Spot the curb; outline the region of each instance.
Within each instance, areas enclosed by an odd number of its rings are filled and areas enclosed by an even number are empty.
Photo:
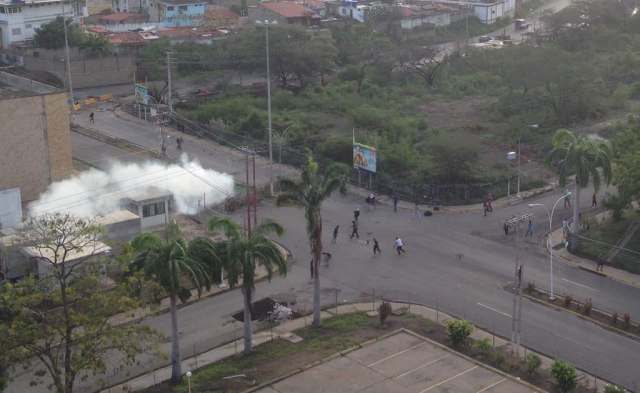
[[[547,302],[539,299],[527,294],[523,293],[522,292],[522,296],[531,301],[548,307],[552,308],[557,311],[561,311],[570,313],[584,320],[595,324],[605,329],[610,331],[624,336],[635,341],[640,342],[640,336],[625,331],[599,321],[577,312],[573,310],[569,309],[553,304]]]

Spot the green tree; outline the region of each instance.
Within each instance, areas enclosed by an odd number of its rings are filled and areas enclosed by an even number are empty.
[[[467,339],[474,330],[474,326],[469,321],[463,320],[450,320],[446,322],[447,333],[449,340],[453,346],[460,346],[466,343]]]
[[[255,288],[255,276],[258,265],[262,266],[266,271],[270,280],[275,269],[283,276],[287,271],[287,263],[286,256],[280,248],[268,236],[272,234],[280,236],[284,233],[283,227],[272,221],[265,221],[252,230],[250,234],[245,234],[237,223],[225,218],[212,218],[208,223],[209,230],[213,232],[221,231],[227,239],[219,243],[217,248],[224,268],[227,274],[227,280],[230,287],[236,287],[239,283],[243,292],[244,346],[244,354],[252,352],[252,315],[251,311],[253,292]]]
[[[345,179],[343,172],[336,166],[330,166],[325,171],[321,171],[319,165],[309,153],[306,164],[302,170],[301,178],[298,182],[283,178],[280,182],[283,192],[277,196],[277,205],[292,204],[302,206],[305,212],[306,228],[312,258],[311,262],[312,266],[314,284],[313,307],[313,326],[320,327],[320,285],[319,264],[323,248],[322,241],[322,217],[321,210],[323,202],[335,191],[344,187]]]
[[[98,35],[90,34],[86,34],[78,45],[81,51],[92,57],[105,56],[111,54],[112,49],[112,45],[105,37]]]
[[[5,284],[0,291],[0,362],[6,364],[30,366],[35,365],[33,383],[45,383],[56,393],[72,393],[78,376],[102,374],[107,370],[107,364],[114,362],[129,365],[133,364],[137,355],[154,349],[160,337],[150,327],[135,323],[113,325],[110,320],[114,315],[132,311],[139,306],[139,302],[130,296],[127,281],[112,283],[105,279],[104,272],[118,267],[115,260],[96,256],[102,246],[98,241],[103,229],[88,220],[77,218],[67,214],[53,214],[31,219],[24,228],[21,241],[40,257],[38,262],[47,266],[47,274],[38,278],[30,277],[15,284]]]
[[[48,49],[58,49],[63,48],[65,44],[64,37],[64,19],[61,17],[57,17],[56,19],[48,23],[44,24],[36,30],[34,37],[34,43],[36,47]],[[67,30],[69,46],[77,46],[83,42],[84,34],[76,24],[73,24],[71,20],[67,20]]]
[[[526,357],[526,366],[527,372],[531,375],[535,374],[540,367],[541,365],[541,357],[534,353],[529,353]]]
[[[604,393],[626,393],[627,391],[622,387],[615,385],[607,384],[604,389]]]
[[[186,286],[187,282],[196,289],[199,296],[203,288],[209,289],[212,283],[219,282],[220,260],[216,253],[215,245],[206,239],[198,238],[188,243],[183,239],[178,225],[174,221],[169,224],[167,229],[166,240],[154,233],[143,233],[137,236],[130,242],[130,246],[135,255],[129,264],[132,272],[142,272],[146,278],[158,283],[166,292],[170,301],[171,327],[171,341],[172,345],[171,354],[172,373],[171,378],[171,383],[179,383],[182,377],[177,314],[177,303],[178,299],[183,302],[187,301],[191,295],[190,287]]]
[[[575,367],[569,363],[561,360],[555,360],[552,365],[551,372],[552,375],[556,381],[557,386],[561,393],[566,393],[570,392],[576,388],[577,384],[577,376]]]
[[[568,175],[575,175],[575,196],[573,209],[573,230],[576,234],[579,229],[579,218],[580,190],[588,186],[591,181],[597,193],[603,180],[609,185],[612,178],[612,168],[611,161],[613,157],[611,148],[608,143],[578,135],[566,129],[559,129],[555,134],[552,140],[553,148],[549,157],[549,162],[557,168],[559,172],[561,186],[566,185]]]

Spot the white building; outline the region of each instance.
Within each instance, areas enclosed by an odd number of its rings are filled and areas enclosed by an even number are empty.
[[[514,17],[516,5],[516,0],[432,0],[433,3],[448,4],[464,6],[469,6],[473,8],[473,14],[480,19],[481,22],[487,24],[493,24],[498,18],[509,17]]]
[[[128,210],[140,217],[140,229],[145,230],[165,225],[170,221],[170,213],[173,203],[173,194],[168,191],[154,187],[151,187],[127,199],[125,203]]]
[[[73,5],[70,1],[65,4],[59,0],[0,0],[0,48],[7,48],[15,43],[27,41],[33,39],[36,29],[42,25],[53,21],[56,17],[65,15],[71,17],[77,14],[73,9]]]

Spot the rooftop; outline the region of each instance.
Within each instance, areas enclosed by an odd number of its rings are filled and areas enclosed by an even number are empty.
[[[141,218],[136,214],[127,210],[119,210],[105,215],[100,216],[96,218],[96,224],[105,226],[121,222],[132,220],[136,220]]]
[[[173,5],[178,5],[197,4],[205,4],[208,2],[205,0],[158,0],[158,3]]]
[[[303,5],[292,1],[281,1],[277,2],[269,2],[259,3],[259,7],[265,8],[286,18],[299,18],[303,17],[312,16],[312,14],[308,11],[307,11]]]
[[[79,249],[68,252],[66,257],[65,262],[70,262],[95,255],[105,254],[110,252],[111,248],[105,244],[99,241],[90,241],[86,246]],[[56,253],[52,250],[48,248],[44,248],[41,246],[30,246],[20,249],[24,254],[30,257],[37,258],[43,258],[53,262],[56,258]],[[62,258],[63,249],[57,253],[57,258]]]
[[[142,202],[151,200],[162,199],[169,199],[173,197],[173,194],[169,191],[161,188],[155,187],[149,187],[139,191],[128,198],[130,200],[134,202]]]
[[[128,22],[140,22],[144,21],[145,17],[143,14],[137,13],[133,13],[119,12],[115,13],[103,15],[99,15],[98,18],[99,21],[105,23],[112,23],[112,24]]]

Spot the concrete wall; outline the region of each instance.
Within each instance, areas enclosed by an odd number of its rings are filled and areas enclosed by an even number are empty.
[[[36,94],[45,94],[52,93],[58,90],[58,88],[54,86],[49,85],[30,79],[26,78],[6,72],[0,70],[0,83],[22,90],[30,91]]]
[[[0,152],[0,189],[20,188],[23,201],[31,201],[37,199],[40,193],[44,191],[50,183],[65,178],[73,172],[69,126],[69,108],[66,93],[54,93],[52,94],[0,100]]]
[[[124,55],[95,58],[85,58],[75,47],[71,55],[71,71],[74,88],[96,87],[127,83],[132,82],[136,66],[135,57],[128,55]],[[60,50],[30,49],[25,51],[6,51],[3,57],[23,66],[29,71],[44,71],[49,72],[66,83],[66,73],[64,51]]]

